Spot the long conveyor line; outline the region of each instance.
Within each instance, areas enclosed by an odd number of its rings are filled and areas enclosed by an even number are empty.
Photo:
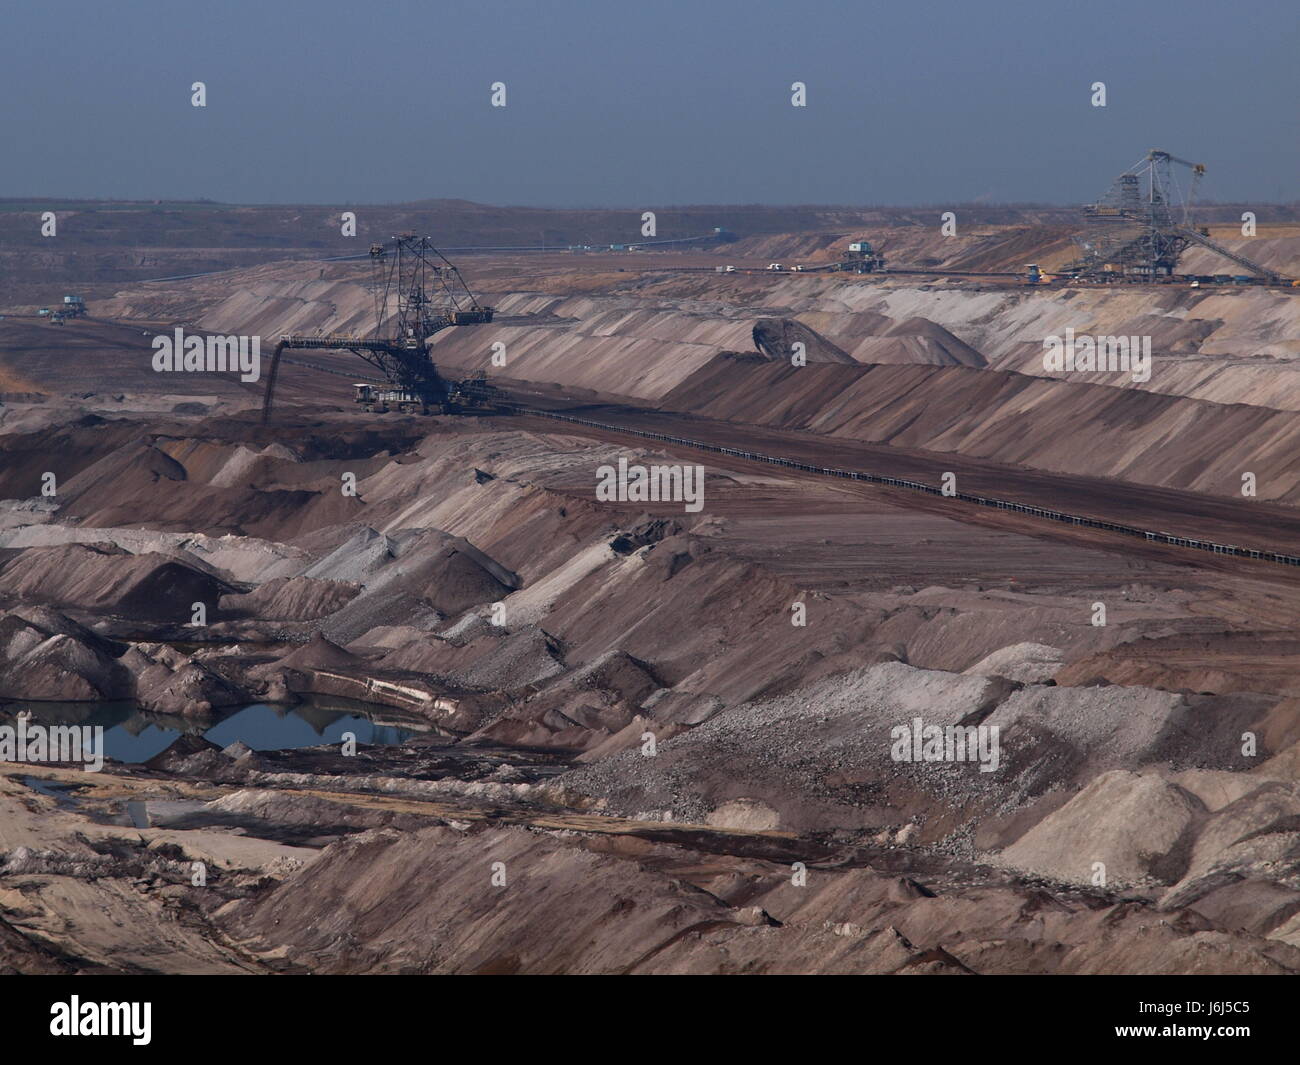
[[[515,405],[505,405],[512,411],[618,432],[823,475],[923,492],[995,509],[1010,511],[1060,523],[1099,529],[1152,542],[1235,557],[1261,560],[1283,565],[1300,567],[1300,556],[1265,550],[1246,548],[1149,530],[1025,504],[961,492],[946,494],[940,488],[921,482],[869,473],[817,466],[797,461],[624,426],[598,422],[569,415]]]

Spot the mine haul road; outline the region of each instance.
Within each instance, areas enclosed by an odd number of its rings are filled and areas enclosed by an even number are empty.
[[[1008,466],[953,454],[941,454],[753,425],[719,421],[688,414],[606,402],[583,402],[558,391],[506,386],[502,390],[517,405],[625,428],[629,431],[561,422],[523,412],[502,416],[512,423],[541,432],[565,434],[662,450],[708,466],[710,453],[679,444],[646,440],[635,432],[652,432],[822,466],[912,480],[939,486],[944,472],[954,472],[958,490],[1179,536],[1246,548],[1300,554],[1300,513],[1288,506],[1253,499],[1218,497],[1188,491]],[[1276,580],[1300,582],[1300,569],[1265,561],[1226,556],[1142,540],[1104,530],[1069,525],[908,490],[852,481],[839,481],[841,488],[903,508],[937,514],[970,524],[1092,548],[1124,552],[1140,558]],[[729,455],[717,460],[734,469],[773,475],[773,465]],[[783,478],[814,478],[823,483],[826,475],[776,466]]]

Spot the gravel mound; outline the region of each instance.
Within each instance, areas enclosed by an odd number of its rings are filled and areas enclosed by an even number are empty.
[[[1026,684],[1036,684],[1050,679],[1064,665],[1064,656],[1059,649],[1042,644],[1025,642],[1002,648],[990,654],[964,671],[966,675],[1000,676]]]
[[[1136,886],[1176,880],[1186,866],[1192,832],[1205,810],[1194,796],[1155,774],[1117,770],[1100,775],[1060,809],[1044,818],[1001,854],[1001,861],[1014,868],[1064,882],[1109,887]]]
[[[645,757],[639,747],[562,776],[558,782],[575,792],[605,798],[612,808],[630,814],[643,809],[665,809],[700,820],[721,804],[738,799],[761,803],[778,813],[782,829],[817,823],[859,828],[878,819],[871,796],[858,785],[890,777],[899,765],[891,760],[891,729],[920,716],[926,724],[951,725],[979,712],[999,686],[993,680],[914,668],[899,662],[888,662],[822,679],[787,695],[746,703],[717,714],[702,725],[659,745],[656,757]],[[956,770],[969,785],[979,774],[975,764],[941,767]]]

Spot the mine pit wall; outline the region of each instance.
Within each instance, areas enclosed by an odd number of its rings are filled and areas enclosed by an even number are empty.
[[[722,420],[812,432],[939,453],[951,453],[1054,472],[1103,477],[1240,499],[1242,470],[1258,474],[1259,498],[1300,504],[1300,413],[1239,405],[1230,406],[1110,388],[962,368],[809,366],[800,368],[737,361],[721,357],[664,398],[660,406]]]
[[[1217,292],[1143,287],[1034,291],[1020,288],[979,290],[945,285],[913,286],[795,278],[770,282],[728,295],[729,306],[674,311],[672,299],[683,283],[667,281],[655,314],[617,312],[628,300],[623,297],[554,299],[544,303],[528,293],[501,297],[502,316],[553,313],[578,318],[574,324],[534,328],[521,324],[439,335],[433,344],[439,362],[492,373],[491,343],[507,343],[510,376],[658,400],[672,378],[663,372],[725,350],[753,350],[747,330],[763,317],[791,317],[863,363],[989,364],[989,368],[1043,376],[1043,339],[1073,329],[1076,335],[1151,336],[1156,363],[1150,381],[1134,382],[1128,373],[1070,374],[1071,381],[1287,409],[1300,409],[1300,396],[1289,373],[1276,374],[1300,356],[1300,293],[1252,289]],[[653,376],[630,356],[646,357],[653,349],[658,359]],[[712,313],[713,324],[699,320]]]
[[[803,368],[720,354],[660,399],[658,408],[715,419],[981,459],[1056,473],[1117,479],[1137,484],[1184,489],[1240,500],[1242,470],[1256,473],[1259,499],[1300,505],[1300,412],[1239,404],[1227,405],[1092,384],[959,367],[809,365]]]
[[[722,350],[752,350],[751,326],[763,317],[792,317],[863,362],[976,362],[967,356],[973,348],[993,369],[1042,374],[1043,338],[1072,329],[1079,335],[1150,335],[1158,364],[1149,382],[1133,382],[1127,374],[1073,374],[1071,380],[1288,409],[1300,409],[1300,395],[1290,374],[1267,374],[1300,357],[1300,291],[1133,286],[1074,289],[983,288],[945,284],[904,284],[828,276],[720,277],[655,273],[635,294],[559,295],[523,291],[494,293],[498,321],[490,326],[446,331],[433,339],[435,361],[464,369],[498,372],[491,364],[492,344],[506,343],[511,376],[655,401]],[[205,329],[270,336],[285,332],[345,332],[369,329],[370,293],[353,281],[257,281],[216,303],[198,321]],[[901,330],[908,322],[929,323],[931,336]]]
[[[552,295],[524,292],[497,294],[498,323],[438,334],[431,343],[434,360],[453,374],[481,369],[509,380],[557,385],[580,394],[615,395],[691,413],[1040,468],[1237,497],[1243,469],[1256,473],[1260,499],[1297,502],[1300,489],[1296,442],[1300,409],[1300,293],[1253,289],[1217,291],[1141,286],[1036,291],[788,276],[746,279],[657,274],[634,295]],[[224,300],[203,318],[203,325],[228,331],[344,330],[364,316],[370,294],[352,283],[263,281]],[[1134,382],[1128,372],[1072,374],[1063,380],[1042,376],[1042,340],[1070,328],[1078,335],[1151,335],[1155,356],[1150,382]],[[751,350],[754,321],[774,314],[798,321],[861,361],[879,360],[862,370],[847,366],[768,367],[718,359],[722,352]],[[508,368],[491,365],[495,343],[506,344]],[[971,367],[972,353],[988,360],[988,368]]]

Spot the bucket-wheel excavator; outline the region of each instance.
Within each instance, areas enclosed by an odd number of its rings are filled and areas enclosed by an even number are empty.
[[[1283,281],[1278,273],[1220,245],[1191,225],[1191,208],[1206,167],[1153,148],[1142,160],[1116,178],[1104,199],[1085,208],[1085,229],[1076,239],[1083,256],[1059,272],[1095,279],[1145,279],[1172,278],[1182,252],[1192,244],[1200,245],[1233,262],[1270,284]],[[1191,171],[1187,192],[1184,197],[1175,178],[1175,165]]]
[[[449,413],[488,409],[494,405],[495,391],[482,372],[464,381],[449,381],[440,375],[428,352],[428,339],[441,329],[491,323],[495,309],[481,304],[467,286],[458,269],[426,238],[407,233],[394,237],[390,244],[372,243],[370,255],[376,326],[372,336],[284,334],[277,343],[266,378],[262,420],[269,421],[279,368],[284,350],[342,350],[351,351],[383,373],[384,383],[357,384],[355,400],[369,411],[388,411]]]

